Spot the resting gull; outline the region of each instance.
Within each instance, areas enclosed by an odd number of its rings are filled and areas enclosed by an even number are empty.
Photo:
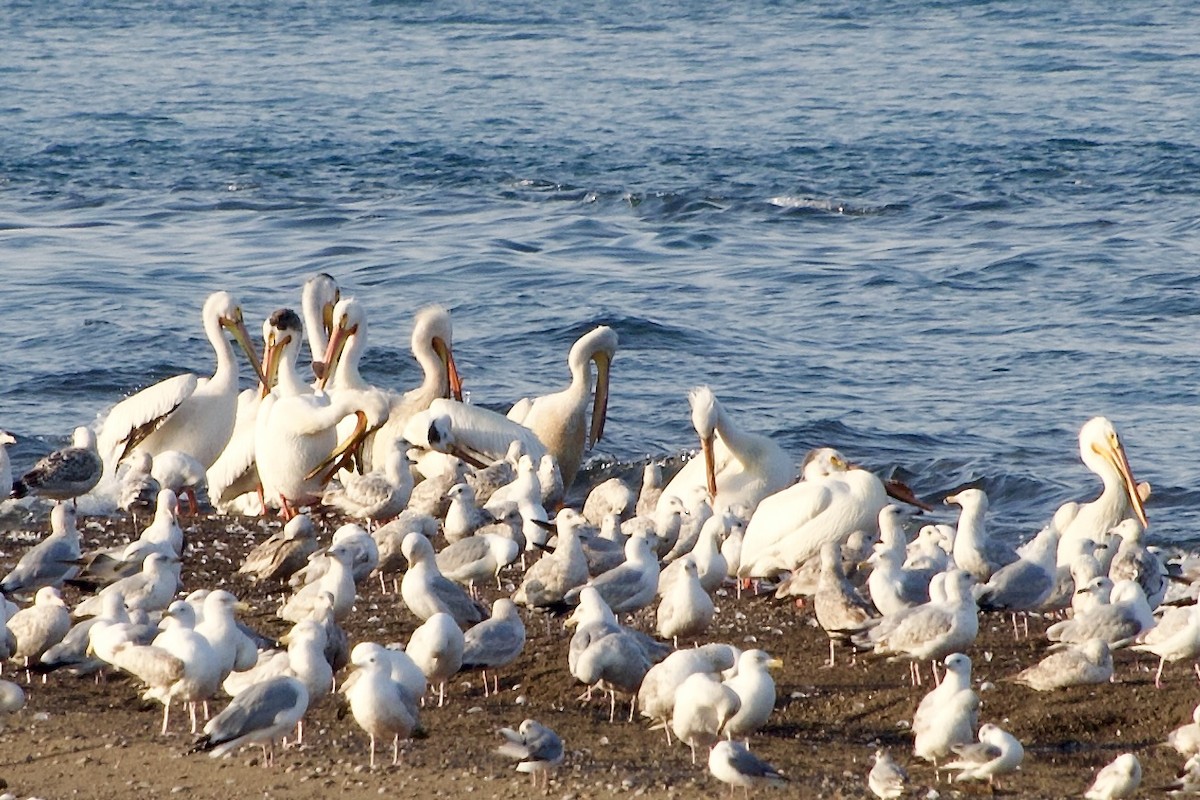
[[[947,770],[959,770],[954,781],[970,781],[987,780],[992,787],[996,787],[996,778],[1012,772],[1019,768],[1024,756],[1024,748],[1016,738],[996,725],[988,723],[979,728],[977,743],[955,745],[952,749],[956,757],[942,767]]]
[[[507,741],[497,750],[498,754],[517,760],[516,771],[530,773],[534,783],[539,783],[539,775],[544,788],[548,792],[549,776],[562,762],[564,754],[563,744],[559,736],[551,729],[532,719],[525,719],[516,731],[503,727],[499,732]]]
[[[1137,756],[1131,753],[1126,753],[1119,756],[1099,771],[1093,782],[1083,796],[1088,800],[1114,800],[1131,796],[1135,793],[1141,782],[1142,768]]]
[[[1039,691],[1049,691],[1072,686],[1106,683],[1112,678],[1114,669],[1111,649],[1104,639],[1095,638],[1076,644],[1071,644],[1046,656],[1041,662],[1026,669],[1011,679]]]
[[[8,574],[0,582],[0,592],[7,595],[31,593],[45,586],[60,587],[65,580],[78,574],[81,555],[81,535],[76,525],[76,512],[73,505],[58,503],[51,512],[51,533],[43,540],[26,552]]]
[[[459,626],[473,625],[484,618],[484,609],[469,596],[463,588],[447,578],[439,571],[432,546],[426,537],[418,533],[408,533],[402,544],[402,550],[410,565],[401,582],[401,596],[410,611],[422,620],[427,620],[437,613],[448,613]]]
[[[873,794],[882,800],[894,800],[903,794],[908,780],[908,773],[892,757],[889,751],[879,748],[874,755],[874,764],[868,774],[868,787]]]

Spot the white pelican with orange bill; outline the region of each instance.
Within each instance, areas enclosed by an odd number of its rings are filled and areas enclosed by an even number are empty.
[[[692,458],[663,489],[659,503],[660,509],[668,497],[696,497],[696,489],[706,486],[715,515],[742,506],[741,512],[753,512],[762,499],[793,484],[793,463],[780,447],[767,436],[746,431],[738,427],[719,402],[710,387],[702,386],[693,389],[689,394],[693,425],[701,440],[702,458]]]
[[[1135,517],[1144,527],[1148,526],[1143,497],[1131,470],[1124,448],[1113,424],[1105,417],[1094,417],[1082,426],[1079,435],[1080,456],[1085,465],[1102,480],[1103,488],[1100,496],[1091,502],[1079,504],[1075,515],[1062,528],[1058,552],[1058,564],[1069,566],[1069,554],[1078,550],[1078,541],[1083,538],[1093,538],[1110,530],[1126,518]]]
[[[189,454],[207,468],[214,463],[232,435],[237,407],[239,368],[231,343],[224,336],[229,332],[245,352],[260,381],[263,373],[245,326],[241,307],[230,293],[222,291],[211,294],[203,306],[202,317],[206,334],[216,353],[216,369],[211,378],[200,378],[190,373],[165,380],[147,388],[120,402],[110,411],[98,434],[99,450],[105,462],[106,474],[114,474],[117,464],[135,449],[155,455],[165,450],[178,450]]]

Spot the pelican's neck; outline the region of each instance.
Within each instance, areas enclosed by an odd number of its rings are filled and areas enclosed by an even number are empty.
[[[741,430],[726,413],[722,405],[718,401],[714,406],[716,421],[714,428],[717,437],[725,446],[733,457],[737,459],[745,468],[752,468],[757,462],[756,455],[763,450],[763,444],[759,436]]]
[[[424,378],[421,385],[407,393],[409,396],[422,398],[435,399],[449,396],[449,377],[446,367],[434,347],[432,335],[418,335],[415,331],[412,341],[413,355],[422,369]]]
[[[338,361],[332,383],[334,389],[363,389],[368,386],[361,376],[359,369],[359,363],[365,344],[365,322],[360,322],[357,332],[349,336],[347,343]]]
[[[278,370],[276,388],[277,394],[281,396],[293,396],[311,393],[312,388],[301,376],[296,366],[297,359],[299,352],[299,342],[294,340],[282,353]]]
[[[1123,479],[1119,472],[1105,459],[1096,456],[1086,462],[1088,467],[1101,478],[1103,487],[1100,495],[1089,505],[1101,512],[1106,520],[1113,520],[1105,526],[1110,528],[1126,516],[1129,506],[1129,500]]]
[[[236,390],[239,377],[239,367],[233,347],[225,335],[218,317],[212,317],[205,320],[205,328],[206,334],[215,352],[216,358],[216,368],[208,384],[215,388]]]

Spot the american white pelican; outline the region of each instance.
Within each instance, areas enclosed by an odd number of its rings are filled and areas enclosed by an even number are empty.
[[[267,504],[279,503],[286,516],[291,516],[292,504],[319,501],[324,488],[336,470],[330,467],[344,454],[354,451],[368,435],[386,420],[387,402],[381,393],[345,391],[333,396],[321,392],[311,393],[295,372],[294,365],[300,344],[298,334],[290,326],[268,351],[268,366],[276,376],[276,388],[263,400],[257,416],[255,436],[255,457]],[[337,425],[348,416],[353,419],[353,429],[339,443]]]
[[[1122,444],[1113,424],[1105,417],[1095,417],[1084,424],[1079,433],[1080,456],[1085,465],[1102,480],[1103,490],[1098,498],[1088,503],[1079,504],[1075,516],[1061,531],[1058,562],[1060,566],[1069,566],[1068,557],[1076,548],[1075,540],[1079,538],[1092,538],[1117,526],[1123,519],[1132,514],[1146,527],[1148,523],[1141,495],[1132,473]]]
[[[245,327],[241,307],[231,294],[222,291],[210,295],[203,307],[202,317],[206,334],[216,353],[216,370],[210,379],[202,379],[191,373],[168,379],[145,389],[115,405],[104,422],[98,438],[101,453],[108,472],[115,474],[116,465],[136,448],[154,455],[169,448],[189,453],[207,468],[214,463],[227,443],[233,431],[237,406],[239,367],[231,345],[223,333],[230,332],[245,351],[256,374],[262,380],[261,368]]]
[[[927,508],[902,484],[883,481],[869,471],[847,463],[837,451],[827,448],[811,452],[804,465],[805,480],[763,499],[748,524],[742,548],[739,574],[744,577],[767,577],[782,571],[792,570],[817,557],[823,544],[828,541],[841,541],[856,531],[878,531],[880,513],[889,503],[889,495]]]
[[[607,412],[611,363],[618,346],[618,334],[608,326],[600,326],[578,339],[569,350],[568,363],[572,379],[568,387],[556,393],[518,401],[508,412],[507,417],[533,430],[548,450],[558,461],[565,488],[570,487],[580,466],[585,449],[593,447],[602,436]],[[594,361],[597,371],[590,429],[586,426],[586,409],[593,392],[591,365]]]
[[[395,392],[372,385],[363,378],[359,368],[361,359],[366,350],[368,326],[365,308],[355,297],[339,299],[333,310],[333,327],[324,359],[325,373],[317,383],[318,390],[327,392],[332,398],[351,396],[363,397],[361,402],[373,405],[383,403],[386,409],[381,422],[390,419],[390,409],[397,396]],[[396,436],[390,433],[388,441],[375,444],[376,428],[364,438],[364,445],[356,455],[358,472],[366,472],[381,466]],[[343,438],[348,436],[355,422],[348,416],[337,427],[338,435]],[[372,460],[376,454],[380,457],[378,461]]]
[[[403,394],[392,393],[388,421],[375,436],[375,442],[367,464],[379,465],[385,458],[390,442],[402,436],[408,419],[414,414],[427,409],[433,400],[445,397],[462,401],[462,384],[454,361],[452,347],[452,328],[449,312],[441,306],[426,306],[416,313],[411,340],[412,353],[423,370],[424,378],[421,385]]]
[[[256,390],[247,390],[239,395],[235,429],[227,445],[216,462],[207,471],[210,499],[219,510],[258,514],[264,511],[258,493],[261,485],[255,455],[259,417],[266,419],[270,405],[279,397],[312,394],[312,389],[302,378],[296,366],[303,337],[303,328],[299,317],[293,310],[277,309],[263,324],[264,353],[262,370],[263,381]]]
[[[98,453],[95,433],[90,428],[80,426],[73,431],[71,446],[54,451],[38,461],[34,467],[11,485],[12,497],[21,498],[29,494],[53,500],[74,500],[92,490],[100,480],[104,466]]]
[[[406,424],[403,437],[416,447],[437,451],[456,456],[477,468],[505,458],[513,442],[519,442],[526,455],[537,461],[548,451],[532,430],[488,409],[459,402],[452,399],[436,399],[427,410],[413,415]]]
[[[703,458],[690,460],[663,489],[659,507],[669,496],[682,497],[691,496],[693,487],[706,486],[711,498],[714,513],[721,513],[732,506],[743,505],[752,512],[762,499],[790,485],[793,481],[793,466],[782,449],[768,437],[740,429],[725,411],[709,387],[701,385],[689,393],[693,425],[700,436]]]
[[[306,280],[302,290],[302,314],[309,344],[313,373],[319,381],[325,374],[324,358],[333,324],[333,310],[340,297],[340,290],[334,278],[326,273],[320,273]]]

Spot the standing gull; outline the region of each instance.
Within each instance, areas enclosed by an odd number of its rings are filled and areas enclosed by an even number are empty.
[[[704,633],[713,621],[715,610],[714,602],[701,585],[694,560],[689,556],[681,560],[684,569],[663,596],[656,613],[656,630],[663,639],[671,639],[677,646],[679,637],[696,637]]]
[[[103,473],[104,467],[97,449],[95,433],[88,427],[76,427],[72,436],[72,445],[52,452],[37,462],[33,468],[12,484],[12,496],[18,498],[31,495],[59,501],[72,500],[92,490],[98,483]]]
[[[357,677],[344,690],[355,720],[370,738],[369,767],[374,768],[377,737],[391,736],[393,744],[393,765],[399,764],[399,740],[410,736],[417,725],[416,698],[409,697],[401,686],[392,679],[390,662],[375,652],[359,652],[359,658],[353,662],[358,668]]]
[[[0,582],[0,591],[7,595],[34,592],[45,586],[60,587],[65,580],[78,574],[81,555],[81,535],[76,526],[76,512],[73,505],[58,503],[51,512],[51,532],[46,538],[26,552],[8,574]]]
[[[738,710],[725,724],[722,732],[728,738],[748,738],[766,723],[775,706],[776,696],[776,685],[768,670],[783,668],[783,662],[758,649],[744,651],[738,658],[736,675],[724,681],[724,686],[736,693],[740,704]]]
[[[525,627],[514,603],[505,597],[495,600],[490,618],[475,625],[464,634],[461,669],[480,669],[483,674],[485,697],[498,692],[498,670],[512,663],[521,653],[524,648],[526,637]],[[489,694],[487,674],[489,668],[493,670],[494,687]]]
[[[709,755],[708,764],[711,774],[719,780],[730,785],[731,797],[736,787],[741,787],[748,793],[750,788],[762,785],[769,786],[784,786],[788,780],[781,772],[749,751],[744,743],[733,741],[722,741],[714,745]]]
[[[304,684],[297,678],[290,676],[278,676],[252,686],[235,697],[225,709],[205,725],[204,734],[189,752],[208,752],[212,758],[223,756],[247,744],[261,743],[264,753],[263,767],[273,765],[274,743],[288,734],[297,724],[307,710],[309,698]]]
[[[421,533],[408,533],[402,544],[402,550],[410,565],[401,582],[401,596],[409,610],[422,620],[427,620],[438,612],[447,613],[461,626],[473,625],[483,619],[483,608],[472,599],[462,587],[443,576],[438,569],[432,546]]]
[[[959,770],[954,781],[987,780],[990,786],[996,787],[996,778],[1012,772],[1018,769],[1024,757],[1024,749],[1020,742],[1010,734],[997,726],[989,723],[980,727],[977,743],[952,746],[956,758],[944,765],[945,770]]]
[[[446,612],[436,612],[412,633],[405,651],[424,674],[431,689],[437,684],[439,709],[444,705],[446,681],[462,668],[465,638],[455,619]]]

